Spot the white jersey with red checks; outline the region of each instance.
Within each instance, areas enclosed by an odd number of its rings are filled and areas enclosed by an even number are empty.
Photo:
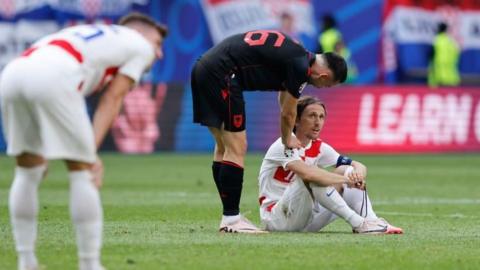
[[[262,217],[264,211],[271,211],[272,207],[280,200],[288,186],[295,181],[301,181],[301,179],[292,172],[287,169],[287,164],[293,161],[302,160],[309,165],[315,165],[323,168],[335,165],[340,154],[329,145],[319,139],[313,140],[304,148],[291,150],[291,149],[286,150],[280,139],[278,139],[269,148],[264,158],[260,169],[259,180],[259,198],[261,213]]]
[[[41,53],[41,47],[55,45],[65,52],[65,57],[72,57],[82,65],[83,77],[79,90],[85,96],[101,88],[112,79],[115,74],[119,73],[125,75],[138,82],[141,76],[151,65],[155,58],[154,48],[141,34],[134,30],[120,25],[82,25],[66,28],[59,32],[46,36],[32,45],[29,53]]]

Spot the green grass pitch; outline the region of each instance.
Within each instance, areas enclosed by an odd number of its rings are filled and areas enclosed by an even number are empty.
[[[107,269],[361,269],[480,269],[480,154],[376,156],[353,156],[369,167],[369,193],[377,213],[393,224],[404,228],[405,235],[373,236],[353,235],[345,222],[337,220],[320,233],[273,233],[266,235],[222,235],[217,233],[220,217],[220,204],[210,173],[211,155],[192,155],[164,154],[145,156],[103,155],[106,168],[105,184],[102,190],[105,220],[103,262]],[[37,243],[38,258],[47,270],[62,269],[76,269],[77,261],[74,237],[68,211],[68,184],[66,171],[60,162],[52,162],[47,179],[43,182],[40,191],[39,237]],[[8,192],[13,172],[13,160],[0,155],[0,270],[15,269],[16,261],[7,208]],[[257,175],[262,155],[248,155],[241,208],[248,218],[258,224]]]

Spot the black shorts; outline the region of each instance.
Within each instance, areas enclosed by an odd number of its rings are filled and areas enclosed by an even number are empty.
[[[209,71],[207,66],[200,61],[197,61],[192,70],[191,79],[192,96],[193,100],[194,123],[198,123],[209,127],[222,128],[228,131],[237,132],[245,130],[245,104],[242,89],[235,78],[235,74],[226,74],[224,79],[219,80]]]

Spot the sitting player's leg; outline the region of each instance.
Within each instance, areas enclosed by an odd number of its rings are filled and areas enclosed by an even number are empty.
[[[334,213],[320,205],[317,201],[315,204],[313,210],[312,218],[311,220],[305,228],[304,231],[307,232],[317,232],[319,231],[332,222],[338,218],[338,216],[334,214]]]
[[[375,220],[366,219],[360,216],[349,207],[334,187],[318,187],[311,187],[315,198],[322,206],[331,211],[348,222],[349,222],[352,227],[353,232],[357,233],[372,234],[385,234],[400,233],[401,229],[391,226],[382,219],[373,219]]]
[[[288,232],[299,231],[303,231],[312,218],[312,214],[314,201],[304,182],[299,179],[297,179],[286,188],[280,200],[272,207],[261,210],[262,221],[265,225],[268,231],[283,231]]]
[[[94,270],[101,269],[100,258],[100,254],[102,239],[102,232],[103,214],[99,192],[93,182],[93,177],[90,169],[92,165],[88,163],[72,161],[66,161],[69,172],[70,184],[70,211],[73,223],[75,225],[79,259],[80,270]]]
[[[376,214],[373,209],[370,199],[366,190],[362,190],[354,188],[351,188],[344,186],[343,191],[343,197],[346,203],[357,213],[363,217],[370,219],[376,219],[378,218]]]
[[[379,220],[383,222],[387,227],[387,233],[401,233],[404,231],[401,229],[391,225],[383,219],[378,217],[374,211],[371,201],[366,190],[362,190],[355,188],[350,188],[345,185],[343,187],[343,197],[348,206],[358,214],[368,220],[372,221]],[[336,169],[337,173],[345,174],[354,169],[352,166],[341,166]]]
[[[358,214],[365,218],[372,219],[376,219],[377,217],[375,213],[372,208],[371,202],[367,195],[366,191],[355,188],[350,188],[345,185],[343,185],[339,191],[342,195],[343,198],[349,207],[353,210]],[[340,174],[345,175],[353,171],[353,166],[343,165],[336,168],[334,172]]]
[[[358,227],[364,222],[364,218],[360,216],[354,211],[350,208],[336,189],[334,186],[323,187],[316,185],[310,184],[314,198],[318,202],[324,207],[338,216],[342,218],[350,224],[354,228]]]
[[[47,166],[43,157],[33,154],[24,153],[16,157],[17,162],[17,166],[15,170],[15,175],[10,192],[9,199],[10,216],[13,230],[16,247],[18,254],[18,269],[38,269],[38,262],[35,253],[35,244],[37,232],[38,196],[38,187],[45,174]]]

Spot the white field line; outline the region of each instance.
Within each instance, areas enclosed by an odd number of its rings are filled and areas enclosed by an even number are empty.
[[[452,198],[412,197],[401,197],[390,200],[380,199],[382,200],[376,200],[374,197],[372,200],[373,205],[424,205],[433,204],[456,205],[480,205],[480,199],[462,198]],[[165,197],[197,197],[208,198],[213,197],[217,197],[218,195],[213,193],[207,192],[193,192],[171,191],[163,191],[153,191],[151,192]],[[252,194],[244,194],[245,196]],[[132,193],[132,190],[127,192]]]
[[[423,205],[434,204],[455,205],[476,205],[480,204],[480,199],[476,199],[462,198],[458,199],[444,198],[428,198],[408,197],[399,198],[390,200],[372,200],[373,205]]]
[[[435,215],[431,213],[416,213],[400,212],[380,211],[375,211],[376,213],[384,215],[401,216],[405,216],[424,217],[432,217],[451,218],[479,218],[479,216],[470,216],[459,213],[457,213],[446,215]]]
[[[423,197],[425,198],[417,197],[402,197],[389,200],[375,200],[373,197],[372,201],[373,205],[424,205],[433,204],[456,205],[480,205],[480,199],[462,198],[454,199],[456,198],[433,198]],[[166,197],[181,197],[179,198],[188,197],[200,197],[204,198],[217,197],[217,194],[206,192],[200,192],[164,191],[156,191],[152,193],[154,193]]]
[[[200,197],[212,197],[216,195],[216,194],[204,192],[183,192],[179,191],[175,192],[163,191],[158,191],[154,193],[157,193],[163,196],[176,197],[193,197],[191,196]]]

